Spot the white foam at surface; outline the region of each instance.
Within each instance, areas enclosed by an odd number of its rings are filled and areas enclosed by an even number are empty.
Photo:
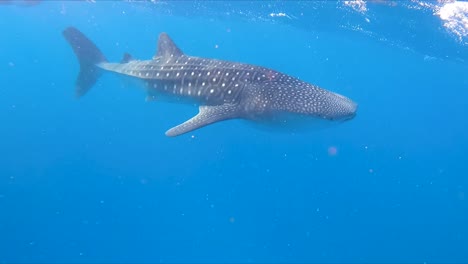
[[[361,13],[365,13],[367,10],[366,2],[363,0],[349,0],[347,1],[343,1],[344,5],[348,6]]]
[[[444,21],[444,26],[453,33],[458,36],[460,41],[464,42],[464,44],[468,44],[468,40],[464,40],[464,38],[468,37],[468,2],[454,1],[456,2],[450,2],[445,4],[439,9],[434,13],[437,15]]]

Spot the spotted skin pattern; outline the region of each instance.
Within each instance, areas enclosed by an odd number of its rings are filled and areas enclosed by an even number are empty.
[[[169,97],[187,99],[200,105],[199,114],[187,121],[167,131],[166,136],[177,136],[216,122],[236,118],[256,120],[273,117],[279,114],[286,113],[302,115],[331,120],[346,120],[354,117],[357,109],[357,104],[348,98],[271,69],[254,65],[185,55],[176,45],[167,34],[163,33],[159,36],[157,53],[151,60],[136,60],[126,53],[121,63],[111,63],[104,61],[95,64],[98,68],[143,80],[145,84],[148,95],[155,98],[162,97]],[[76,38],[71,40],[83,43],[90,47],[94,45],[85,42],[79,32],[72,31],[71,35]],[[93,50],[96,58],[99,52]]]

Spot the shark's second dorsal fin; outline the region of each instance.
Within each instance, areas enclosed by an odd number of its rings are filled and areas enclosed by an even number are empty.
[[[183,54],[183,53],[177,46],[169,36],[167,33],[161,33],[159,36],[158,42],[157,53],[154,57],[161,57],[165,58],[170,57],[179,57],[185,54]]]
[[[135,59],[133,57],[132,55],[128,53],[124,53],[124,55],[120,63],[127,63]]]

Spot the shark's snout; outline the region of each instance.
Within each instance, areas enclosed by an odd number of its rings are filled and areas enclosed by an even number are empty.
[[[358,104],[352,100],[342,95],[332,92],[329,93],[327,101],[329,105],[329,111],[326,116],[327,119],[341,121],[345,121],[353,119],[357,115]]]

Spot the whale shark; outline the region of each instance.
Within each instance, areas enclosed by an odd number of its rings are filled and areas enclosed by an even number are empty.
[[[186,121],[166,131],[165,135],[171,137],[178,136],[201,128],[214,123],[234,119],[242,119],[257,122],[276,120],[275,122],[286,125],[287,116],[302,117],[310,117],[314,119],[333,121],[346,121],[355,117],[357,109],[357,103],[344,96],[291,76],[269,68],[250,64],[187,55],[177,46],[168,34],[164,32],[159,34],[157,44],[157,52],[151,59],[145,60],[136,59],[128,53],[124,54],[123,59],[119,62],[109,62],[98,47],[86,36],[75,27],[71,26],[63,30],[62,34],[73,50],[80,64],[80,69],[75,85],[75,93],[78,98],[88,93],[104,72],[112,72],[142,81],[148,98],[171,98],[177,101],[194,103],[199,106],[198,114]]]

